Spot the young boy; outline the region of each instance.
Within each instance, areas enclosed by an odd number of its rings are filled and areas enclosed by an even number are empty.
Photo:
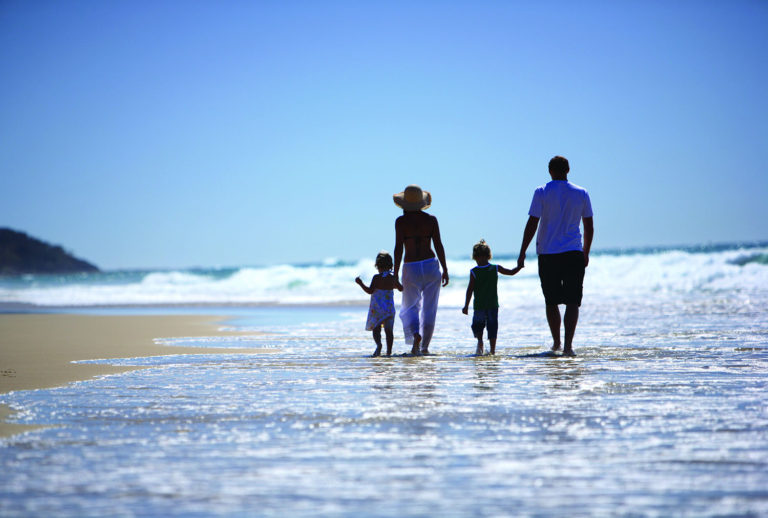
[[[475,336],[478,340],[476,354],[481,356],[484,352],[483,335],[483,329],[487,327],[488,340],[490,344],[490,354],[494,356],[498,327],[498,298],[497,289],[498,273],[506,275],[514,275],[520,271],[520,266],[510,270],[499,265],[494,265],[489,262],[492,257],[491,249],[485,241],[481,240],[474,245],[472,257],[478,265],[471,270],[469,283],[466,294],[465,306],[462,310],[463,314],[468,314],[468,306],[474,293],[472,329]]]

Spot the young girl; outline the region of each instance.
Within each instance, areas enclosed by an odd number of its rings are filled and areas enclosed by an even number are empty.
[[[392,273],[393,261],[389,253],[382,251],[376,257],[375,265],[380,273],[373,276],[370,287],[366,286],[358,276],[355,280],[365,292],[371,295],[369,311],[366,326],[366,330],[372,331],[374,340],[377,346],[373,358],[381,355],[382,346],[381,335],[381,327],[383,326],[385,331],[387,344],[387,356],[391,356],[394,338],[393,331],[395,312],[393,288],[402,291],[402,287]]]

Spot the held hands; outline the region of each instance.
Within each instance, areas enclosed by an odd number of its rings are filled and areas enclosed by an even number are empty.
[[[517,262],[518,267],[518,271],[524,267],[525,257],[526,259],[526,255],[523,251],[519,256]]]
[[[518,265],[518,266],[512,269],[508,269],[500,265],[498,265],[498,272],[504,275],[512,276],[518,273],[522,268],[522,267]]]
[[[395,278],[394,283],[395,281],[395,286],[397,290],[402,292],[403,291],[403,287],[398,278]]]

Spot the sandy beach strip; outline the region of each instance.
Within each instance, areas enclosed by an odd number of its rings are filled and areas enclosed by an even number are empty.
[[[135,315],[113,316],[72,314],[0,314],[0,394],[18,390],[29,390],[62,386],[68,383],[141,368],[98,364],[77,364],[72,362],[82,360],[106,359],[185,354],[258,353],[272,350],[251,348],[233,349],[182,347],[158,345],[153,342],[158,338],[255,334],[219,331],[217,325],[221,317],[186,315]],[[12,435],[31,427],[4,422],[11,413],[10,408],[0,405],[0,436]]]

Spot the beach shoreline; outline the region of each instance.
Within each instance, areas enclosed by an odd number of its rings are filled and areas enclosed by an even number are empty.
[[[223,310],[245,308],[249,309],[258,308],[282,308],[286,309],[295,308],[367,308],[369,304],[369,298],[355,299],[350,299],[315,302],[297,302],[281,303],[274,301],[233,302],[204,301],[196,302],[170,302],[148,303],[140,302],[134,303],[124,302],[112,304],[91,304],[80,306],[74,305],[36,304],[24,302],[10,302],[0,301],[0,315],[11,314],[52,314],[56,313],[77,314],[99,314],[104,311],[114,311],[125,312],[135,310],[144,314],[148,311],[169,311],[180,310],[186,313],[190,310],[199,310],[204,313],[207,309],[219,309]]]
[[[121,366],[105,364],[73,363],[78,361],[186,354],[221,354],[221,349],[201,347],[182,347],[157,344],[156,339],[198,336],[233,336],[258,334],[253,332],[223,331],[218,327],[227,317],[200,315],[103,315],[57,313],[0,313],[0,394],[23,390],[32,390],[59,387],[74,382],[145,368],[138,366]],[[0,404],[0,437],[6,437],[35,427],[6,422],[13,412],[10,407]],[[227,349],[227,353],[255,354],[272,350],[253,348]]]

